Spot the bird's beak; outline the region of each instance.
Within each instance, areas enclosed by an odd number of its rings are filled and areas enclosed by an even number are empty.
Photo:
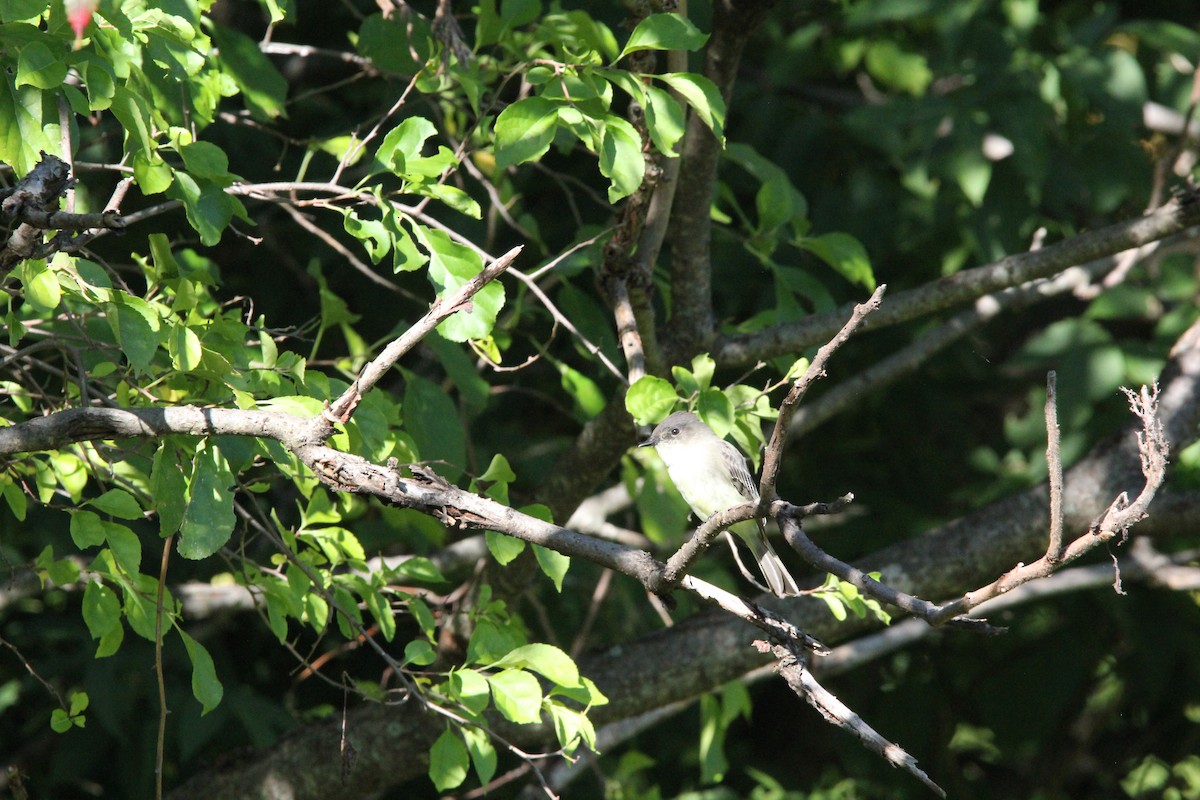
[[[657,439],[653,436],[644,441],[638,444],[639,447],[654,446],[658,445]]]

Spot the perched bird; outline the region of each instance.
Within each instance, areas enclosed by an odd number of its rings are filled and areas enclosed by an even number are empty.
[[[695,415],[689,412],[677,412],[664,419],[641,446],[653,446],[667,467],[669,476],[694,513],[703,520],[732,507],[759,500],[759,494],[743,454],[732,444],[720,437]],[[799,588],[768,540],[761,519],[740,522],[728,528],[748,545],[757,562],[771,592],[780,597],[798,594]]]

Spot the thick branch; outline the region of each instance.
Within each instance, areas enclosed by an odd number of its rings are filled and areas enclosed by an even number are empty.
[[[715,320],[712,303],[711,226],[710,212],[722,145],[697,115],[691,114],[685,136],[670,228],[672,312],[663,337],[671,361],[681,361],[707,348],[714,332]],[[768,14],[775,3],[734,0],[713,4],[712,34],[705,52],[705,73],[716,85],[729,107],[733,85],[748,38]]]
[[[1200,223],[1200,201],[1194,191],[1148,215],[1075,236],[1039,250],[1008,256],[994,263],[961,272],[924,286],[889,296],[888,306],[871,317],[865,327],[869,329],[895,324],[956,305],[995,291],[1052,275],[1068,268],[1170,236]],[[747,365],[759,360],[796,352],[824,341],[838,329],[850,311],[850,305],[836,311],[813,315],[799,322],[783,324],[752,333],[727,337],[714,344],[713,355],[720,364]]]

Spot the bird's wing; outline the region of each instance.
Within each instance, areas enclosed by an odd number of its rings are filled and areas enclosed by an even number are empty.
[[[759,494],[754,480],[749,470],[747,460],[736,446],[725,440],[721,440],[721,453],[731,479],[740,494],[749,502],[755,502],[759,500]]]

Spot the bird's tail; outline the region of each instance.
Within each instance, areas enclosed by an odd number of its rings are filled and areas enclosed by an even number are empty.
[[[773,594],[780,597],[794,596],[800,594],[799,588],[766,536],[765,529],[759,524],[756,536],[743,536],[750,547],[768,587]]]

